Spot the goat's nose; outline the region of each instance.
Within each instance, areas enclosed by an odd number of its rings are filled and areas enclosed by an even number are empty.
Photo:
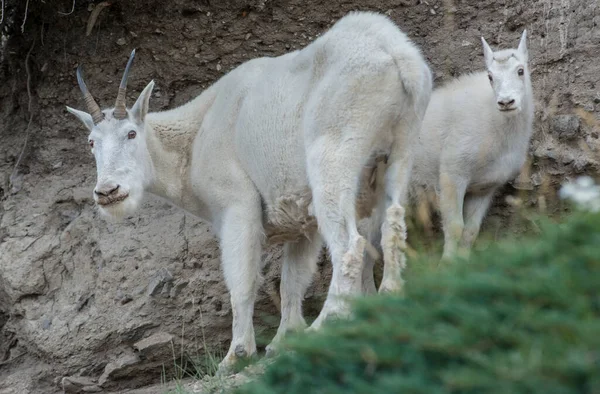
[[[513,99],[502,99],[498,101],[498,105],[502,107],[507,108],[511,106],[515,103],[515,100]]]
[[[105,184],[107,185],[102,185],[95,188],[94,193],[97,195],[106,197],[116,193],[121,185],[115,184]]]

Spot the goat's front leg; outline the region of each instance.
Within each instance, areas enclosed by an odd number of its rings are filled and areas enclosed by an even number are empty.
[[[229,373],[238,359],[249,357],[256,353],[256,346],[253,325],[253,313],[257,290],[260,284],[261,253],[263,236],[260,203],[256,206],[249,206],[229,208],[224,215],[221,233],[222,265],[226,283],[230,293],[233,317],[232,328],[232,341],[228,352],[224,359],[219,366],[219,373]]]
[[[302,302],[307,289],[312,281],[316,268],[317,262],[322,246],[322,239],[319,233],[315,233],[310,239],[306,238],[296,242],[287,242],[284,246],[284,253],[281,276],[281,283],[280,287],[281,297],[281,321],[277,332],[271,343],[266,348],[268,357],[272,355],[277,351],[278,346],[288,331],[303,329],[307,326],[302,313]]]
[[[463,208],[464,198],[468,182],[467,180],[460,177],[451,175],[446,172],[441,172],[440,177],[440,206],[444,235],[444,247],[442,259],[446,260],[450,259],[456,254],[458,245],[462,237],[464,227]]]
[[[481,224],[489,207],[496,189],[494,188],[485,194],[477,195],[467,195],[464,204],[464,217],[465,223],[460,244],[461,254],[468,256],[471,247],[479,232]]]

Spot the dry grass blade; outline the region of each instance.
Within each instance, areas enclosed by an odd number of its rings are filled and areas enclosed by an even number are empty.
[[[86,36],[89,36],[91,33],[98,17],[102,10],[107,7],[111,5],[111,3],[106,1],[105,1],[96,5],[95,7],[92,11],[88,20],[86,30]]]
[[[33,117],[32,104],[31,81],[31,72],[29,62],[30,57],[35,45],[35,38],[26,56],[25,61],[25,65],[27,76],[27,84],[28,104],[28,108],[29,118],[26,130],[25,140],[19,156],[12,172],[9,179],[12,188],[14,188],[16,182],[18,172],[18,168],[23,158],[28,143]]]
[[[24,30],[27,19],[28,14],[28,10],[29,0],[27,0],[25,8],[25,13],[22,25],[21,26],[21,32],[24,33]]]
[[[58,14],[61,15],[66,16],[71,14],[75,11],[74,10],[76,4],[76,0],[73,0],[72,7],[71,11],[67,13],[65,13],[58,11]]]

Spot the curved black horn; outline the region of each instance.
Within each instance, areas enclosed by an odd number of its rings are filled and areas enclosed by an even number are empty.
[[[82,65],[79,65],[76,72],[78,84],[83,95],[87,110],[93,118],[94,124],[98,124],[100,122],[104,119],[104,115],[96,102],[89,91],[83,79],[82,74]]]
[[[119,88],[114,110],[112,115],[117,119],[122,119],[126,118],[127,114],[126,109],[126,95],[127,83],[129,71],[133,61],[135,54],[135,48],[131,53],[124,72]]]

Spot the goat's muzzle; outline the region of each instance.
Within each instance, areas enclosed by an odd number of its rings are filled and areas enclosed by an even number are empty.
[[[93,191],[96,197],[96,201],[98,205],[102,206],[106,206],[115,204],[125,200],[129,196],[129,192],[124,192],[120,185],[114,185],[111,184],[107,185],[103,185],[98,187]]]

